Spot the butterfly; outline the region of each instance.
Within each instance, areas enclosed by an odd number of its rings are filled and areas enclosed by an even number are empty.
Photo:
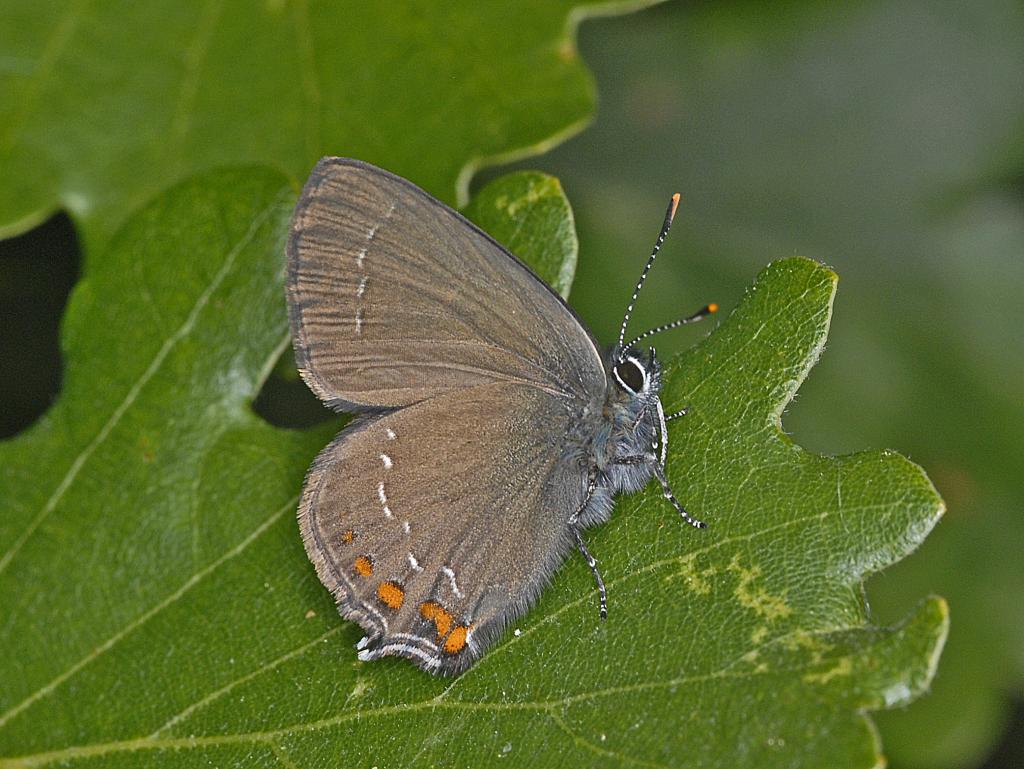
[[[598,585],[601,618],[607,617],[607,592],[583,531],[608,519],[615,493],[638,491],[654,478],[687,523],[704,527],[678,503],[664,475],[669,421],[686,412],[665,413],[661,401],[661,368],[654,350],[637,346],[653,334],[699,320],[718,309],[713,305],[624,342],[635,301],[672,222],[680,196],[673,196],[654,248],[629,303],[616,345],[604,352],[571,308],[522,262],[461,215],[406,180],[358,160],[327,157],[315,166],[297,202],[287,242],[287,295],[294,348],[302,378],[325,405],[359,415],[318,456],[307,474],[298,514],[303,543],[322,583],[333,593],[342,616],[359,624],[366,634],[356,647],[361,661],[398,654],[431,673],[456,674],[470,667],[535,600],[572,549],[580,551]]]

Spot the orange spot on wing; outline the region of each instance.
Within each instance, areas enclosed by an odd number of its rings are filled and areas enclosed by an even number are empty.
[[[392,609],[397,610],[401,608],[404,598],[404,591],[398,584],[388,581],[380,584],[377,590],[377,594],[381,601],[387,606]]]
[[[443,638],[448,632],[451,626],[453,619],[451,615],[440,604],[431,601],[420,604],[420,615],[426,619],[434,622],[439,638]]]
[[[354,534],[353,530],[349,529],[343,533],[341,539],[344,544],[351,544],[354,539]]]
[[[356,558],[354,567],[357,574],[363,577],[368,577],[372,575],[373,571],[373,564],[371,559],[367,556],[363,555]]]
[[[444,651],[450,654],[455,654],[461,651],[466,645],[468,631],[469,627],[460,625],[454,629],[448,637],[444,644]]]

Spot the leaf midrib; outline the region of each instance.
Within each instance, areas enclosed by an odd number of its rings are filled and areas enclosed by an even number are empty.
[[[624,695],[724,679],[745,679],[769,674],[753,669],[731,674],[730,670],[747,659],[753,651],[759,652],[786,642],[797,635],[804,634],[815,636],[835,632],[831,629],[811,632],[796,628],[743,651],[715,671],[655,681],[609,687],[551,699],[514,702],[500,702],[449,700],[444,698],[455,684],[429,700],[350,711],[324,719],[294,724],[278,729],[217,735],[156,738],[158,734],[189,709],[184,710],[149,736],[64,748],[57,750],[0,759],[0,769],[22,769],[57,762],[139,750],[177,750],[250,743],[274,744],[278,740],[303,732],[314,732],[354,721],[435,710],[482,712],[530,711],[547,715],[561,730],[566,731],[566,726],[559,717],[558,711],[572,705],[604,697]],[[335,628],[215,692],[218,696],[244,680],[248,680],[319,643],[338,629]],[[630,760],[640,765],[661,766],[653,763]],[[568,733],[576,740],[579,736],[568,729]],[[636,572],[621,579],[625,579],[642,572]]]
[[[217,568],[244,550],[297,503],[297,497],[290,500],[238,545],[204,570],[194,575],[173,594],[131,623],[65,672],[0,718],[0,726],[14,715],[42,698],[161,611],[171,605]],[[214,702],[241,684],[252,679],[313,647],[331,633],[341,629],[340,625],[327,633],[288,652],[205,695],[177,713],[147,737],[101,744],[119,746],[118,750],[137,749],[143,741],[155,747],[177,747],[168,740],[156,740],[156,736],[187,716]],[[754,539],[791,527],[826,520],[838,511],[825,511],[780,523],[774,526],[723,539],[681,555],[650,562],[642,567],[607,582],[610,587],[692,557],[703,555],[725,546]],[[494,649],[486,657],[431,700],[395,706],[401,708],[418,708],[450,702],[447,698],[452,691],[520,641],[565,613],[592,599],[591,595],[583,594],[541,618],[538,622]],[[605,689],[558,699],[532,703],[517,703],[539,710],[602,695]],[[720,676],[752,650],[747,648],[742,655],[716,672],[680,678],[669,682],[676,685]],[[662,682],[656,684],[640,684],[608,689],[608,693],[635,691],[660,686]],[[752,648],[762,649],[780,641],[795,632],[807,632],[799,627],[788,633],[775,636]],[[61,756],[67,751],[93,749],[95,745],[37,754],[41,756]],[[853,628],[835,627],[814,631],[815,634]],[[234,735],[215,735],[208,739],[226,739]],[[290,733],[288,729],[276,730],[274,734]],[[375,711],[359,711],[365,715],[375,715]],[[390,714],[392,710],[381,710],[382,715]],[[0,769],[5,766],[4,760],[0,759]],[[345,720],[343,716],[338,716],[339,723]]]

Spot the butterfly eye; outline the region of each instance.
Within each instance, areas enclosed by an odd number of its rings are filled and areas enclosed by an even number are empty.
[[[644,370],[631,357],[616,364],[614,368],[614,372],[620,384],[626,389],[635,394],[643,389],[646,383],[646,376]]]

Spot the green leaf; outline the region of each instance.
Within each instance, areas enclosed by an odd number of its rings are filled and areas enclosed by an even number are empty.
[[[132,209],[170,184],[206,169],[246,163],[270,164],[301,178],[323,154],[355,156],[410,177],[444,200],[453,201],[457,187],[464,201],[472,170],[490,160],[533,152],[583,128],[595,105],[592,81],[574,48],[575,26],[584,16],[629,10],[644,3],[608,3],[580,12],[577,0],[484,4],[464,0],[433,12],[411,3],[230,2],[184,3],[174,1],[89,3],[85,0],[43,4],[29,0],[7,0],[0,29],[0,165],[11,184],[0,185],[0,233],[22,231],[62,206],[85,228],[87,244],[104,240]]]
[[[1024,7],[1014,0],[940,5],[914,0],[878,0],[851,4],[805,3],[744,3],[671,4],[612,23],[585,25],[579,45],[598,82],[602,106],[593,129],[534,163],[559,177],[572,194],[584,259],[573,290],[577,308],[600,334],[610,334],[619,320],[606,309],[625,301],[624,277],[635,275],[669,193],[680,190],[686,200],[639,308],[651,325],[713,298],[727,306],[754,268],[772,255],[807,252],[833,266],[843,277],[835,339],[788,417],[787,428],[808,448],[831,452],[875,446],[897,447],[928,468],[950,511],[919,554],[869,583],[870,603],[879,622],[894,621],[927,592],[947,597],[954,620],[941,671],[929,696],[913,707],[880,714],[878,723],[891,765],[910,769],[960,769],[981,764],[1007,729],[1013,702],[1024,701],[1024,594],[1024,492],[1021,463],[1024,301],[1024,185],[1024,88]],[[688,344],[687,333],[659,337],[659,352]]]
[[[529,263],[538,275],[564,298],[568,297],[576,267],[578,244],[571,208],[557,179],[538,172],[521,172],[504,176],[484,187],[473,199],[464,214],[520,258]]]
[[[825,344],[836,275],[808,259],[790,259],[768,266],[732,315],[708,339],[667,366],[666,405],[690,405],[691,415],[673,424],[669,472],[680,499],[712,526],[699,532],[684,526],[654,487],[620,502],[611,522],[589,534],[609,586],[611,618],[600,623],[592,577],[580,558],[572,558],[533,610],[477,665],[457,680],[434,678],[398,658],[360,664],[352,647],[362,630],[340,619],[304,554],[293,517],[304,470],[336,425],[302,433],[271,428],[252,415],[248,404],[287,342],[282,282],[282,241],[296,190],[274,172],[223,171],[167,192],[131,219],[77,286],[63,326],[68,371],[63,395],[46,417],[25,435],[0,446],[4,491],[0,498],[0,648],[0,768],[47,766],[488,765],[505,755],[514,765],[549,766],[556,755],[565,765],[875,766],[879,747],[864,711],[908,702],[928,685],[946,629],[945,604],[930,598],[894,629],[868,625],[860,580],[916,548],[941,513],[941,503],[919,468],[889,451],[828,459],[803,452],[780,432],[779,415]],[[527,212],[525,242],[562,244],[566,221]],[[493,191],[511,195],[524,180],[515,177]],[[543,210],[552,203],[545,194],[526,204]]]

